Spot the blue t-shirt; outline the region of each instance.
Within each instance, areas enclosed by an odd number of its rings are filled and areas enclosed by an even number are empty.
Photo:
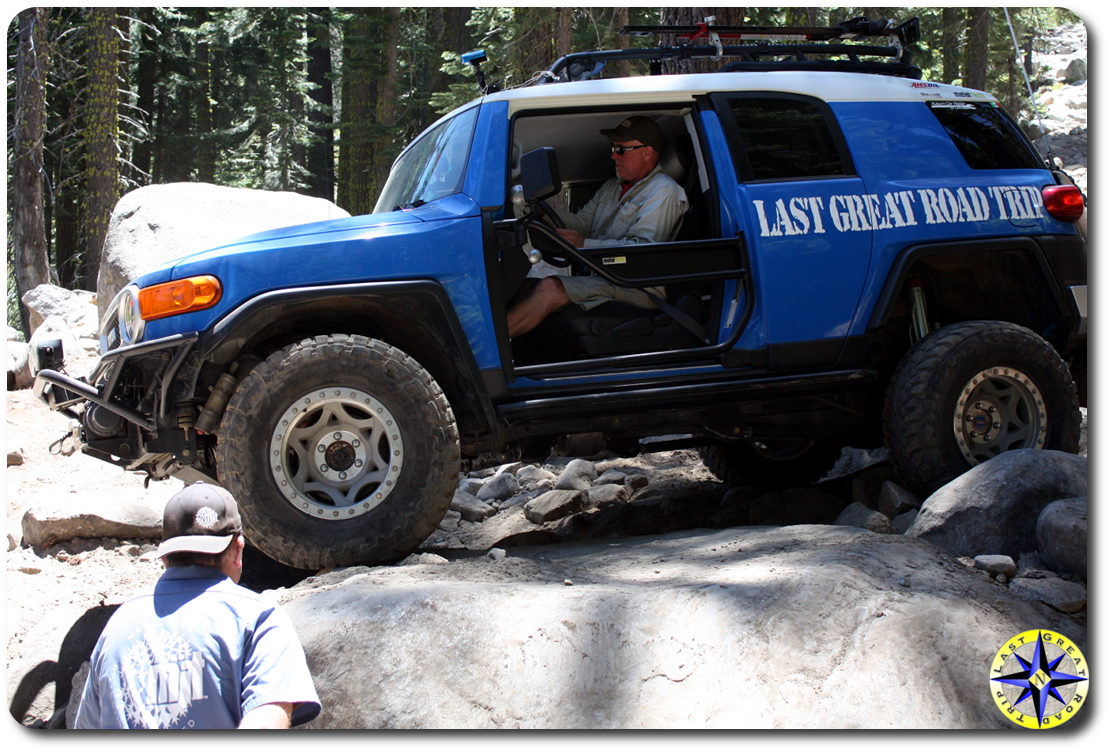
[[[294,708],[292,725],[304,724],[317,716],[321,707],[301,645],[291,621],[280,606],[237,584],[216,569],[198,566],[168,568],[151,591],[126,601],[111,618],[95,646],[75,728],[237,728],[244,714],[260,706],[277,702],[301,703]]]

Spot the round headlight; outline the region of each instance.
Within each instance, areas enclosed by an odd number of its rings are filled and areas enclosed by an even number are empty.
[[[141,318],[139,302],[139,289],[134,286],[128,286],[122,292],[119,299],[118,317],[121,345],[130,345],[141,341],[145,328],[145,321]]]

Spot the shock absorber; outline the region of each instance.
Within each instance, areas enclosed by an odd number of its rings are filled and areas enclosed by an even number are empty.
[[[907,277],[906,286],[910,297],[912,321],[910,333],[912,342],[916,343],[928,335],[931,330],[928,320],[923,280],[920,275],[914,274]]]

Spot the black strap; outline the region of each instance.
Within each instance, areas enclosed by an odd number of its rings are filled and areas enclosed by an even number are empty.
[[[678,323],[689,331],[702,342],[706,344],[710,344],[705,329],[692,317],[659,296],[646,290],[643,290],[648,297],[665,313],[669,315]]]

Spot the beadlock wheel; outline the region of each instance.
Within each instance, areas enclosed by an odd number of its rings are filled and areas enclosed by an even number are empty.
[[[954,413],[953,429],[957,443],[964,458],[972,465],[984,462],[1006,451],[1021,448],[1044,448],[1048,427],[1047,413],[1040,390],[1023,372],[1008,368],[991,368],[978,373],[964,385]]]
[[[384,501],[394,489],[404,463],[404,444],[396,419],[384,405],[372,396],[360,390],[345,388],[314,391],[297,399],[274,430],[271,438],[272,474],[286,500],[300,511],[325,519],[342,519],[361,516]]]

